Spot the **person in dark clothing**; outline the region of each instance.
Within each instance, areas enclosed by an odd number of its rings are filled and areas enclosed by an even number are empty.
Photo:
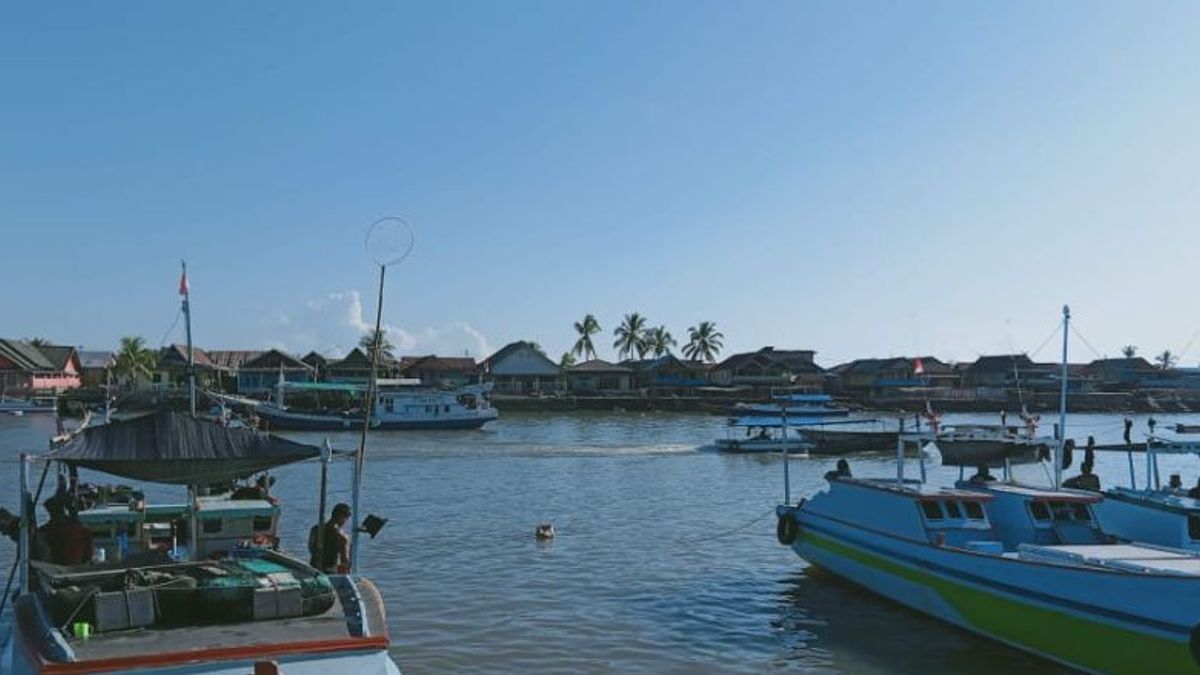
[[[349,569],[350,557],[348,536],[342,529],[350,519],[351,511],[349,504],[341,503],[334,506],[330,519],[320,526],[315,526],[310,530],[309,547],[311,556],[310,563],[313,567],[327,573],[334,573]],[[322,536],[321,549],[321,560],[317,559],[317,542],[318,530]]]
[[[985,464],[980,464],[977,468],[977,472],[967,480],[972,483],[985,483],[992,482],[996,480],[994,476],[990,474],[988,466]]]
[[[830,481],[840,478],[847,478],[852,476],[850,467],[848,461],[845,459],[839,459],[836,465],[836,469],[830,471],[825,474],[825,480]]]
[[[1196,486],[1189,490],[1187,494],[1188,497],[1194,499],[1200,499],[1200,478],[1198,478]]]
[[[1127,417],[1124,420],[1124,431],[1123,438],[1126,445],[1132,445],[1131,433],[1132,433],[1133,422],[1131,418]]]
[[[1090,463],[1094,468],[1095,460],[1095,448],[1096,444],[1093,436],[1089,434],[1085,448],[1085,454],[1084,461]]]
[[[92,553],[93,534],[68,512],[65,501],[60,495],[54,495],[43,504],[49,515],[49,521],[37,529],[37,541],[38,557],[58,565],[81,565],[90,561]]]
[[[1081,474],[1063,482],[1063,487],[1096,492],[1101,491],[1101,485],[1098,477],[1093,472],[1093,466],[1091,462],[1086,461],[1081,464]]]

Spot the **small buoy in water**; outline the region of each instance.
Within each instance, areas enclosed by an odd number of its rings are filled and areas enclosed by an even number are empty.
[[[542,523],[537,526],[535,530],[535,537],[540,540],[549,540],[554,538],[555,532],[552,524],[548,523]]]

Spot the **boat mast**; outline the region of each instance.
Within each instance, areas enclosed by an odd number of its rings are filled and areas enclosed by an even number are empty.
[[[195,375],[194,354],[191,325],[189,285],[187,280],[186,261],[181,260],[182,272],[180,284],[180,293],[183,297],[182,304],[182,310],[185,320],[187,351],[187,367],[189,410],[190,416],[194,418],[196,414]]]
[[[1061,488],[1062,480],[1062,463],[1066,434],[1066,416],[1068,377],[1068,337],[1070,317],[1069,305],[1064,305],[1062,310],[1063,316],[1063,338],[1059,420],[1057,453],[1055,458],[1054,489],[1057,490]]]

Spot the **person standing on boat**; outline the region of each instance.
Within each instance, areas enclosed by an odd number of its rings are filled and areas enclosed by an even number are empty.
[[[57,494],[45,501],[44,505],[49,515],[49,521],[37,529],[37,557],[57,565],[81,565],[90,561],[92,554],[93,537],[91,532],[79,522],[78,518],[68,513],[65,495]]]
[[[342,529],[349,520],[351,515],[350,505],[339,502],[333,509],[330,519],[320,526],[321,546],[321,560],[317,560],[317,536],[318,526],[314,526],[309,536],[309,547],[311,555],[310,564],[315,568],[327,573],[339,573],[349,569],[349,552],[350,538]]]
[[[1063,482],[1063,488],[1069,488],[1097,492],[1101,492],[1101,486],[1099,478],[1093,472],[1093,464],[1088,461],[1084,461],[1081,465],[1081,474]]]

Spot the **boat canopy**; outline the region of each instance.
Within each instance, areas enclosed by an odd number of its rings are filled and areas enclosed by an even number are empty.
[[[285,390],[304,391],[339,391],[351,393],[361,393],[366,391],[367,386],[363,384],[328,382],[284,382],[279,385]]]
[[[59,461],[71,466],[86,468],[133,480],[185,485],[215,484],[243,478],[274,467],[319,456],[322,449],[250,429],[225,427],[209,421],[195,419],[183,413],[160,411],[135,418],[84,429],[43,457],[47,461]]]

